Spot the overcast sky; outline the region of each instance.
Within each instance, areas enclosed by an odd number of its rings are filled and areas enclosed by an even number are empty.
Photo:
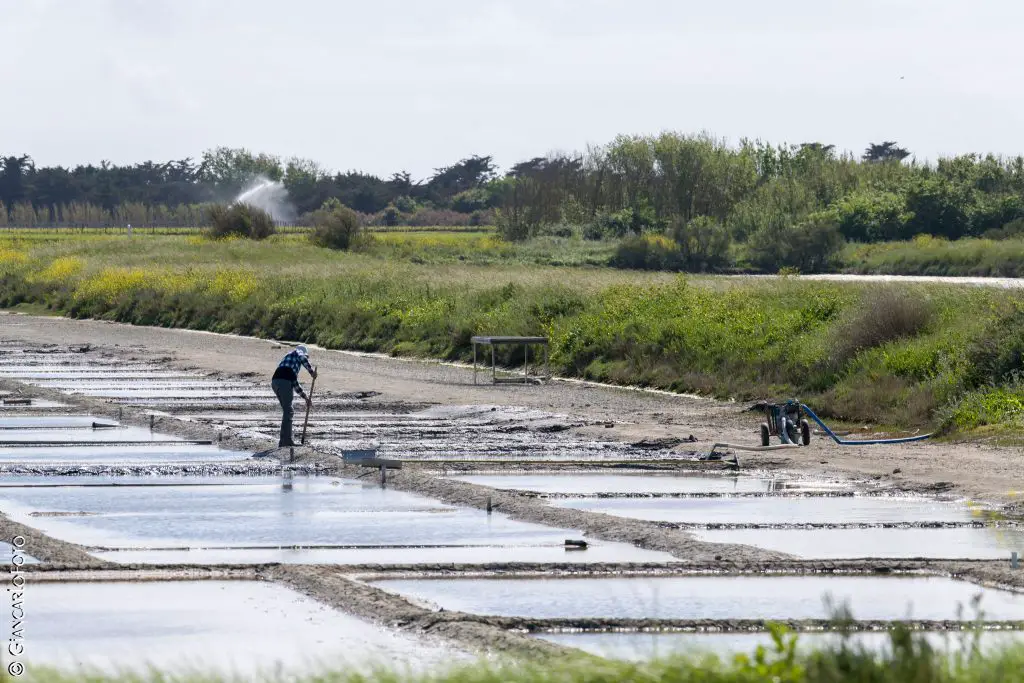
[[[610,141],[616,134],[707,130],[734,141],[746,136],[777,142],[822,141],[859,152],[871,141],[897,140],[922,160],[966,151],[1024,154],[1024,2],[1017,0],[281,0],[0,0],[0,154],[29,153],[42,165],[110,161],[121,163],[197,156],[218,144],[311,158],[334,170],[358,169],[384,175],[404,168],[418,177],[470,154],[492,154],[503,169],[524,158]]]

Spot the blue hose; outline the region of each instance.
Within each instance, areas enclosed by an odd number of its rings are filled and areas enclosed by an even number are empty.
[[[889,444],[907,443],[921,441],[932,437],[933,433],[918,436],[892,439],[868,440],[847,440],[839,438],[808,406],[801,404],[802,409],[823,429],[828,436],[834,440],[837,444],[846,446],[853,445],[866,445]]]

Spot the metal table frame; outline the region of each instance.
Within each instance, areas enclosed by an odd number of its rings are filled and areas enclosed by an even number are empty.
[[[535,345],[543,345],[544,363],[544,374],[541,378],[546,380],[551,378],[549,363],[549,339],[545,337],[511,336],[472,336],[473,350],[474,384],[477,384],[478,360],[478,345],[489,345],[491,349],[492,383],[528,383],[532,381],[529,375],[530,364],[529,355],[529,347]],[[510,377],[499,378],[497,374],[495,354],[495,347],[500,344],[522,344],[524,348],[525,362],[523,375]]]

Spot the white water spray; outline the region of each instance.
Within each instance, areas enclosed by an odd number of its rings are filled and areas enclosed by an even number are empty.
[[[244,203],[267,211],[277,223],[293,221],[295,217],[295,210],[288,198],[288,193],[282,182],[272,180],[259,176],[240,194],[236,197],[233,203]]]

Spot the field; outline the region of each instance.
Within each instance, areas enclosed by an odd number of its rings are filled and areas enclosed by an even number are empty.
[[[18,234],[0,241],[1,304],[41,306],[68,315],[308,341],[329,347],[467,361],[473,334],[543,334],[552,338],[552,362],[566,376],[737,399],[796,396],[835,419],[901,427],[939,426],[952,431],[1013,435],[1021,426],[1023,393],[1015,381],[1016,317],[1023,301],[1018,293],[989,289],[901,284],[899,290],[871,285],[811,282],[795,278],[764,281],[614,270],[585,264],[599,262],[601,246],[559,238],[511,246],[488,232],[394,232],[377,235],[363,253],[338,253],[310,246],[301,235],[278,235],[262,243],[239,240],[212,242],[200,236],[139,236]],[[500,359],[515,366],[521,359],[508,354]]]

